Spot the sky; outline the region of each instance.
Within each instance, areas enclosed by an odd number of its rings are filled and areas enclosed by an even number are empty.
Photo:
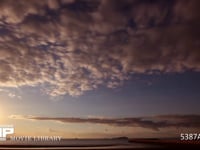
[[[123,136],[139,138],[144,137],[180,137],[180,133],[191,132],[198,132],[200,128],[200,36],[200,16],[199,11],[200,1],[196,0],[39,0],[18,0],[1,0],[0,6],[0,124],[13,124],[15,128],[15,135],[59,135],[65,138],[106,138]]]

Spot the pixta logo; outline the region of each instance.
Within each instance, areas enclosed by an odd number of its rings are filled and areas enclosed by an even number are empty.
[[[10,134],[14,134],[14,127],[11,125],[5,125],[1,126],[0,124],[0,141],[6,141],[7,135]]]

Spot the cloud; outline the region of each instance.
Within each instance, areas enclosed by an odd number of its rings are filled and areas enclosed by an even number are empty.
[[[80,95],[87,91],[95,89],[102,85],[111,88],[115,88],[121,85],[132,76],[137,73],[144,74],[159,72],[165,73],[172,72],[182,72],[189,70],[200,71],[200,55],[199,51],[200,43],[200,36],[199,24],[200,16],[198,12],[199,1],[195,0],[187,1],[183,0],[167,1],[158,1],[134,0],[136,1],[122,0],[117,1],[111,0],[105,0],[101,1],[95,0],[86,0],[82,1],[76,0],[63,1],[51,0],[38,1],[32,0],[21,0],[17,3],[11,0],[1,1],[0,7],[2,11],[0,15],[0,87],[9,87],[36,86],[45,85],[45,89],[46,93],[52,96],[64,95],[66,94],[74,96]]]
[[[5,93],[10,92],[8,90],[4,89],[0,89],[0,92],[7,92]]]
[[[98,124],[102,124],[114,126],[119,127],[138,127],[145,128],[158,131],[161,129],[166,128],[200,128],[200,115],[165,115],[149,117],[145,117],[125,118],[85,118],[65,117],[48,117],[32,116],[12,115],[8,118],[15,119],[35,120],[42,121],[57,121],[65,123],[85,123]]]
[[[0,89],[0,93],[3,92],[1,93],[5,93],[9,96],[8,97],[17,99],[21,99],[23,98],[19,95],[15,93],[17,92],[12,92],[6,89]]]
[[[57,133],[62,131],[56,130],[50,128],[49,127],[48,132],[53,133]]]
[[[10,98],[14,98],[21,99],[22,97],[13,93],[9,93],[8,95]]]

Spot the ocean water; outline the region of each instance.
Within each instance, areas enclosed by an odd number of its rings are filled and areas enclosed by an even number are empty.
[[[38,149],[43,150],[52,149],[50,150],[59,149],[77,149],[75,150],[82,149],[127,149],[144,148],[148,148],[153,146],[151,145],[144,144],[140,143],[129,143],[128,140],[124,139],[68,139],[66,140],[67,139],[55,142],[28,142],[22,141],[18,142],[14,141],[10,141],[0,142],[0,149],[24,150],[31,149]]]

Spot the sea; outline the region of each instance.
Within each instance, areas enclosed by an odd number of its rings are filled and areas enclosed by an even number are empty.
[[[60,150],[58,149],[67,150],[72,149],[76,150],[83,149],[88,149],[92,150],[101,149],[131,149],[150,148],[156,148],[156,146],[146,144],[129,142],[127,139],[62,139],[61,141],[49,142],[48,141],[42,142],[37,142],[17,141],[0,141],[0,150],[2,149],[13,150],[31,150],[35,149],[44,150]]]

